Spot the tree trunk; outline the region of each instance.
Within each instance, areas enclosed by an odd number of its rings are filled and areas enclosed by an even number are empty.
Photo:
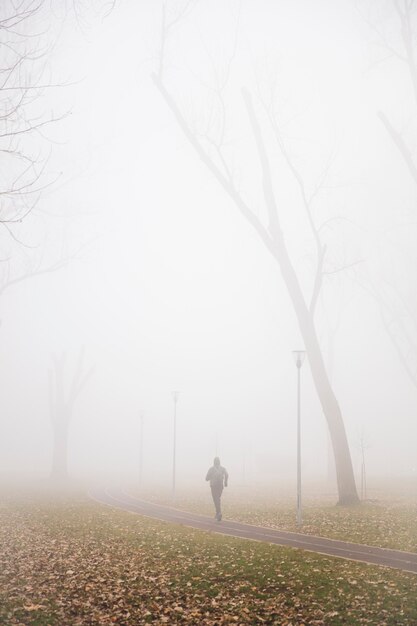
[[[359,502],[354,477],[352,464],[343,420],[339,404],[330,384],[323,360],[315,329],[310,319],[308,319],[304,328],[300,325],[306,348],[313,379],[329,429],[334,453],[339,497],[339,504],[351,504]]]
[[[53,454],[51,476],[55,479],[62,482],[68,480],[68,438],[70,422],[73,413],[75,401],[93,373],[93,367],[84,375],[83,370],[84,348],[82,348],[79,355],[77,364],[73,378],[70,386],[70,390],[66,391],[64,382],[65,374],[65,367],[66,355],[64,353],[59,356],[53,355],[53,367],[48,371],[49,387],[49,400],[50,412],[53,429]]]
[[[307,307],[294,269],[291,263],[280,230],[275,235],[274,256],[278,263],[298,320],[300,331],[303,338],[313,379],[329,429],[334,453],[339,497],[339,503],[344,505],[358,503],[359,499],[356,488],[348,443],[341,411],[337,400],[330,383],[325,366],[323,357],[312,317]]]
[[[63,421],[57,420],[54,425],[53,459],[52,460],[52,478],[61,481],[65,481],[68,477],[68,422],[65,418],[61,420]]]

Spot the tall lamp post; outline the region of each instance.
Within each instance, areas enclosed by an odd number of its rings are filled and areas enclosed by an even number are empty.
[[[139,467],[139,486],[142,487],[143,467],[143,428],[144,416],[142,412],[140,415],[140,446]]]
[[[173,435],[173,461],[172,484],[172,491],[173,497],[175,497],[176,479],[176,424],[177,404],[179,395],[179,391],[176,390],[171,392],[172,397],[174,402],[174,412]]]
[[[301,405],[300,386],[300,371],[307,353],[303,350],[297,350],[292,352],[297,369],[297,525],[301,526],[302,522],[302,511],[301,488],[301,410],[300,403]]]

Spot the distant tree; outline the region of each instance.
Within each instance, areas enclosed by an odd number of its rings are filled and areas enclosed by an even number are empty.
[[[86,371],[84,365],[84,349],[81,349],[75,370],[70,381],[66,381],[66,367],[67,357],[65,353],[52,356],[53,366],[49,371],[49,395],[50,413],[53,429],[53,444],[52,479],[59,481],[65,481],[68,477],[68,455],[69,429],[76,401],[86,386],[94,371],[93,367]]]
[[[376,38],[376,43],[383,56],[377,61],[386,63],[390,62],[406,69],[406,74],[409,80],[409,98],[401,101],[401,121],[393,121],[394,112],[379,109],[378,116],[392,143],[393,149],[397,152],[417,189],[417,50],[417,2],[413,0],[385,0],[377,3],[358,4],[358,8]],[[400,242],[397,234],[396,238],[385,237],[381,243],[381,269],[378,276],[368,276],[361,281],[363,287],[374,297],[380,312],[383,326],[397,354],[404,371],[412,385],[417,388],[417,283],[414,269],[417,261],[414,240],[412,245]],[[411,229],[415,228],[415,219],[403,224],[408,237]],[[404,113],[407,109],[407,122],[404,124]],[[396,233],[400,230],[396,224]]]
[[[377,15],[368,19],[373,31],[377,33],[380,43],[390,57],[396,60],[407,68],[412,94],[414,113],[417,114],[417,62],[416,49],[417,23],[417,0],[389,0],[388,4],[384,2],[379,4],[379,18],[383,23],[379,23]],[[378,113],[380,119],[400,154],[414,181],[417,185],[417,156],[410,146],[405,134],[397,129],[387,113],[381,110]],[[390,35],[384,32],[384,24],[388,19],[391,23],[393,17],[397,24],[396,32]],[[387,16],[384,9],[389,11]],[[381,8],[384,12],[380,14]]]
[[[233,167],[227,159],[224,149],[226,119],[224,93],[229,77],[234,51],[221,79],[217,75],[217,84],[211,89],[217,99],[219,112],[215,132],[196,130],[186,117],[166,81],[165,63],[168,38],[177,24],[193,7],[193,1],[187,1],[176,11],[169,11],[167,3],[163,2],[161,33],[157,71],[153,75],[153,80],[160,94],[172,113],[184,136],[198,157],[213,176],[244,218],[253,228],[279,268],[294,310],[307,352],[314,382],[329,429],[335,458],[339,499],[340,504],[358,503],[358,498],[349,448],[340,407],[329,380],[315,324],[315,314],[318,300],[327,269],[325,265],[327,252],[327,247],[322,238],[322,232],[313,219],[312,204],[320,188],[320,183],[312,192],[308,192],[302,177],[283,141],[273,104],[261,101],[264,118],[286,163],[289,173],[295,179],[303,209],[315,244],[316,258],[316,268],[310,298],[305,295],[285,241],[275,190],[275,184],[268,147],[264,139],[260,113],[249,90],[241,89],[241,101],[246,112],[253,139],[254,149],[259,161],[260,174],[259,181],[263,195],[263,208],[267,217],[266,223],[260,219],[258,210],[253,210],[239,189],[233,174]],[[210,121],[205,125],[209,128],[212,117],[209,112],[206,116]]]

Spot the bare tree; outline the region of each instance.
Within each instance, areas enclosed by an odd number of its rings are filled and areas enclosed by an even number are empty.
[[[68,479],[68,444],[69,428],[76,401],[92,376],[94,370],[92,366],[86,373],[84,363],[84,349],[81,349],[75,370],[70,383],[66,384],[66,353],[53,356],[53,366],[49,371],[49,393],[50,413],[52,422],[54,438],[52,468],[52,477],[59,481]]]
[[[39,224],[36,214],[43,192],[55,182],[58,177],[49,171],[50,143],[45,133],[50,126],[63,119],[65,115],[55,115],[46,104],[46,96],[64,85],[53,83],[49,67],[49,59],[54,42],[51,13],[52,6],[49,0],[4,0],[0,5],[0,195],[0,297],[11,287],[35,276],[56,271],[69,261],[64,255],[56,261],[50,262],[46,259],[40,236],[36,234]]]
[[[47,176],[46,170],[49,154],[49,143],[42,134],[48,126],[63,118],[47,111],[42,111],[41,102],[46,90],[60,87],[51,82],[48,67],[48,53],[51,45],[47,33],[46,7],[43,0],[22,0],[18,2],[4,0],[0,5],[0,143],[2,181],[0,188],[0,224],[3,231],[14,241],[19,241],[20,225],[38,204],[42,191],[53,182],[54,177]]]
[[[62,252],[58,259],[51,262],[45,262],[42,254],[33,255],[33,250],[29,250],[29,254],[24,254],[25,249],[19,251],[18,259],[14,256],[0,263],[0,298],[12,288],[32,278],[50,274],[60,270],[77,257],[81,248],[74,253]]]
[[[67,83],[54,81],[50,60],[59,34],[59,27],[71,11],[77,25],[86,25],[88,16],[107,16],[115,6],[116,0],[34,0],[1,0],[0,5],[0,219],[0,295],[11,286],[31,277],[57,270],[65,264],[65,253],[59,261],[48,262],[38,232],[41,195],[57,181],[59,174],[54,174],[50,163],[51,145],[48,133],[53,125],[63,120],[70,113],[55,114],[53,108],[55,91],[66,87]]]
[[[329,380],[319,342],[314,320],[317,303],[323,282],[327,249],[312,215],[311,207],[318,189],[308,194],[301,176],[283,142],[273,107],[261,103],[271,129],[291,176],[295,177],[306,218],[316,246],[316,270],[310,297],[304,294],[285,241],[278,204],[274,187],[274,180],[268,148],[264,139],[259,109],[254,103],[252,95],[248,89],[241,89],[242,104],[245,109],[252,134],[254,147],[258,158],[260,174],[259,182],[263,197],[263,207],[267,216],[266,224],[258,217],[259,213],[253,210],[239,189],[234,179],[233,170],[225,155],[224,149],[225,121],[226,116],[223,95],[229,76],[233,54],[214,90],[220,105],[220,118],[214,138],[208,131],[201,135],[193,129],[167,85],[165,77],[165,60],[168,39],[173,29],[192,7],[193,3],[188,1],[177,11],[169,11],[167,4],[163,2],[161,37],[159,52],[158,70],[152,77],[157,89],[170,110],[183,134],[196,154],[236,207],[244,219],[251,225],[270,254],[278,265],[294,310],[307,352],[314,382],[329,429],[335,457],[339,498],[339,504],[358,503],[358,499],[349,448],[340,407]]]
[[[84,244],[79,245],[78,250],[69,251],[64,236],[61,249],[56,244],[56,231],[53,246],[46,245],[46,231],[42,211],[42,196],[58,179],[59,175],[53,173],[51,163],[51,142],[48,135],[51,126],[61,121],[69,112],[56,115],[52,110],[55,92],[67,86],[65,82],[54,81],[50,67],[50,61],[59,32],[59,27],[71,14],[73,18],[74,28],[88,26],[88,17],[107,16],[115,6],[117,0],[95,0],[88,3],[82,0],[1,0],[0,5],[0,239],[0,298],[12,288],[36,276],[43,276],[57,271],[79,256]]]
[[[417,4],[415,0],[389,0],[389,4],[383,3],[387,8],[391,7],[388,17],[389,21],[394,17],[397,27],[395,36],[390,38],[384,31],[383,23],[375,17],[369,16],[366,20],[378,38],[379,43],[388,54],[407,68],[410,81],[414,109],[417,113],[417,60],[415,47],[417,19]],[[414,181],[417,185],[417,167],[416,158],[403,133],[397,129],[387,113],[381,110],[377,114],[400,154]]]
[[[368,13],[364,12],[363,6],[359,5],[360,11],[376,38],[376,43],[383,52],[385,63],[389,60],[406,68],[409,80],[410,96],[408,100],[409,118],[403,129],[392,120],[393,114],[382,110],[378,111],[379,118],[392,143],[411,177],[412,182],[417,186],[417,154],[415,149],[417,138],[417,63],[416,48],[417,26],[417,2],[413,0],[388,0],[384,2],[370,5]],[[400,243],[387,235],[383,242],[383,256],[386,266],[377,278],[368,276],[361,280],[361,284],[376,301],[384,328],[393,346],[405,373],[412,384],[417,388],[417,289],[414,275],[410,275],[410,268],[415,267],[414,240],[412,244],[413,250],[406,250],[409,245],[405,241]],[[415,219],[400,225],[408,234],[415,226]],[[398,224],[395,230],[399,231]]]

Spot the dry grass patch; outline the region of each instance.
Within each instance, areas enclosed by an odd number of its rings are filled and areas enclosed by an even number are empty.
[[[266,544],[225,537],[150,520],[85,501],[31,501],[3,501],[0,511],[0,623],[9,625],[79,625],[116,624],[123,626],[151,623],[164,624],[222,625],[226,624],[325,625],[348,624],[409,625],[417,623],[417,577],[407,573],[335,559]]]

